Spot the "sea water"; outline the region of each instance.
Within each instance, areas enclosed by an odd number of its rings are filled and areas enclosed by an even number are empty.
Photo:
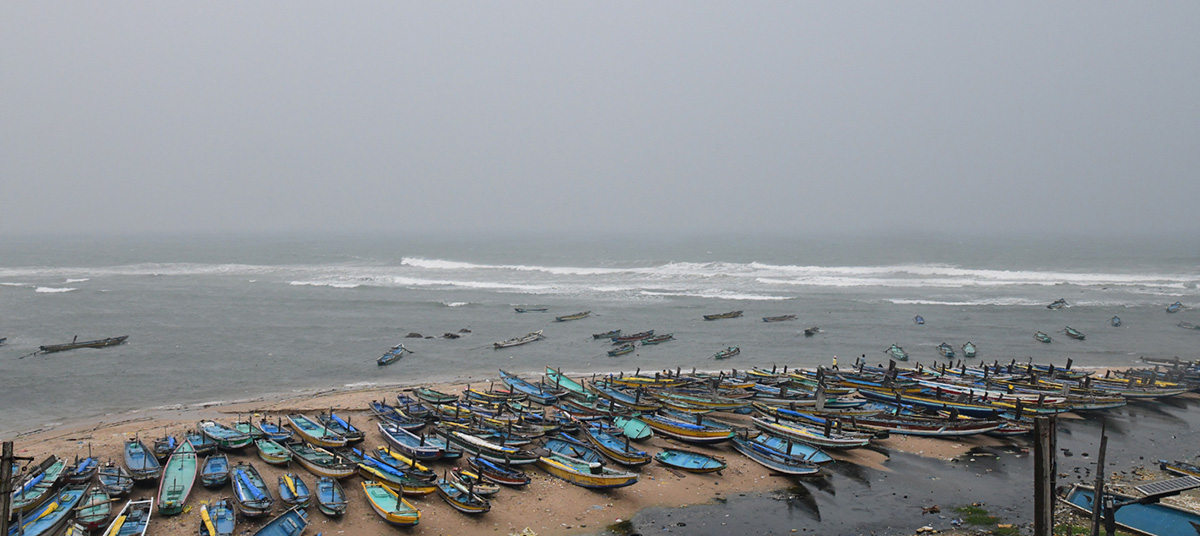
[[[469,239],[252,237],[26,238],[0,241],[0,336],[9,339],[0,349],[0,432],[5,436],[70,421],[114,419],[131,411],[253,399],[337,388],[462,380],[486,383],[501,368],[536,380],[547,365],[580,374],[643,370],[794,366],[847,365],[863,354],[873,363],[886,362],[883,351],[895,342],[907,350],[913,363],[939,360],[935,345],[975,343],[981,361],[1029,361],[1090,367],[1136,365],[1140,356],[1195,359],[1200,332],[1177,327],[1182,320],[1200,324],[1196,310],[1166,314],[1168,304],[1200,305],[1200,249],[1195,241],[890,237],[744,238],[674,238],[649,235],[635,238]],[[615,329],[674,334],[676,340],[615,358],[605,355],[611,344],[591,335]],[[30,356],[39,346],[129,334],[126,345]],[[542,329],[546,339],[496,351],[491,343]],[[400,341],[413,352],[391,366],[377,367],[375,359]],[[704,322],[702,315],[743,309],[742,318]],[[729,346],[740,346],[740,356],[716,362],[712,354]],[[1067,324],[1083,332],[1087,340],[1075,341],[1060,333]],[[555,317],[591,310],[586,319],[556,323]],[[797,314],[795,322],[764,323],[761,317]],[[1045,305],[1064,297],[1071,307],[1050,311]],[[516,313],[517,306],[546,307],[546,313]],[[1036,330],[1052,335],[1051,345],[1033,340]],[[804,337],[804,327],[820,327],[816,337]],[[1109,325],[1114,314],[1123,320],[1120,328]]]

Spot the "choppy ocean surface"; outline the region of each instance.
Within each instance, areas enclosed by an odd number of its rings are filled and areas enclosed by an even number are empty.
[[[934,361],[937,343],[975,343],[983,360],[1028,360],[1085,366],[1131,365],[1141,356],[1196,358],[1200,332],[1178,328],[1180,321],[1200,323],[1197,309],[1168,314],[1165,307],[1176,301],[1200,308],[1200,246],[1188,240],[1057,240],[896,238],[792,239],[487,240],[238,238],[194,238],[12,239],[0,241],[0,336],[9,338],[0,351],[0,435],[142,409],[193,405],[350,386],[493,378],[497,368],[533,375],[549,364],[577,374],[641,369],[800,366],[850,362],[861,354],[878,363],[891,343],[902,345],[917,363]],[[616,329],[673,333],[678,340],[613,359],[591,334]],[[41,345],[129,334],[123,346],[27,356]],[[398,341],[414,351],[396,364],[378,368],[374,359]],[[491,343],[543,329],[546,340],[496,351]],[[744,309],[743,318],[706,322],[701,315]],[[731,344],[741,347],[741,356],[714,362],[713,353]],[[1070,340],[1060,333],[1067,324],[1087,334],[1084,341]],[[587,319],[559,323],[553,317],[591,310]],[[799,315],[797,322],[763,323],[762,316]],[[547,313],[515,313],[515,306],[546,306]],[[1032,339],[1039,329],[1055,337],[1050,345]],[[1065,298],[1071,307],[1049,311],[1047,303]],[[471,332],[454,341],[440,336],[466,328]],[[819,325],[821,334],[805,339],[802,329]],[[1124,320],[1121,328],[1109,326],[1114,314]],[[435,338],[405,339],[411,331]]]

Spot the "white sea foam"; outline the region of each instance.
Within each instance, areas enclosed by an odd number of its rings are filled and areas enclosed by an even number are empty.
[[[1044,305],[1044,303],[1026,299],[1016,298],[1001,298],[959,301],[932,300],[922,299],[885,299],[884,301],[897,305],[923,305],[946,306],[1025,306]]]
[[[69,278],[64,281],[64,284],[69,284],[89,281],[91,279],[89,278],[83,278],[73,279]]]
[[[355,283],[340,281],[292,281],[288,283],[293,286],[322,286],[343,289],[350,289],[362,286],[360,283]]]
[[[440,303],[448,307],[460,307],[464,306],[469,305],[469,302],[451,302],[443,301]]]
[[[649,296],[660,296],[697,297],[713,299],[739,300],[752,301],[779,301],[792,299],[792,297],[784,296],[778,296],[749,294],[713,289],[705,291],[660,291],[642,290],[641,294]]]
[[[401,265],[433,270],[498,270],[543,272],[558,275],[598,275],[619,273],[629,271],[625,269],[599,268],[569,267],[533,266],[523,265],[497,265],[481,264],[435,259],[413,258],[405,258],[401,260]]]
[[[343,387],[353,389],[371,387],[378,385],[380,385],[376,382],[357,382],[353,383],[344,384]]]
[[[21,287],[27,287],[31,285],[29,285],[24,283],[10,282],[0,282],[0,286]]]
[[[37,287],[34,292],[41,293],[62,293],[69,292],[77,290],[76,288],[62,287]]]

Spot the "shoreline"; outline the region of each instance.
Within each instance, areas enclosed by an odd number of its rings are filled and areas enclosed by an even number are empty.
[[[460,533],[464,530],[508,534],[528,528],[542,535],[569,535],[599,533],[649,508],[675,508],[708,504],[736,494],[763,493],[793,486],[796,477],[777,476],[724,444],[713,446],[692,445],[657,436],[636,445],[652,453],[665,448],[685,448],[722,456],[730,466],[720,473],[705,475],[675,472],[655,462],[638,469],[639,482],[629,487],[606,491],[593,491],[571,485],[530,466],[527,471],[534,480],[525,488],[505,488],[493,499],[491,512],[472,518],[455,511],[434,495],[409,500],[423,512],[420,524],[407,532],[418,534]],[[34,463],[53,453],[64,459],[87,456],[89,451],[102,461],[120,459],[124,439],[137,436],[150,441],[167,434],[178,436],[204,418],[230,423],[238,416],[268,416],[294,412],[313,413],[333,409],[367,431],[366,449],[384,444],[366,407],[369,400],[391,399],[405,388],[398,385],[321,390],[287,397],[266,397],[232,403],[208,403],[190,407],[137,410],[116,416],[115,420],[79,421],[15,437],[15,453],[36,458]],[[986,436],[940,439],[896,435],[876,442],[880,449],[831,450],[836,463],[849,463],[889,473],[887,449],[947,461],[978,447],[1011,447],[1020,442]],[[396,533],[372,510],[362,494],[358,475],[343,480],[351,505],[343,519],[331,520],[310,507],[310,524],[316,532],[373,536]],[[155,535],[180,536],[194,533],[198,522],[199,503],[230,495],[228,487],[215,491],[196,485],[183,514],[171,517],[155,516],[150,529]],[[260,462],[253,447],[229,454],[231,463],[254,461],[269,483],[286,470]],[[466,387],[466,382],[438,383],[406,382],[406,386],[425,385],[454,394]],[[152,487],[135,487],[133,497],[151,497],[158,491]],[[260,526],[266,521],[240,521],[238,531]],[[440,461],[430,464],[435,471],[447,470],[455,464]],[[294,466],[290,469],[311,482],[316,477]],[[722,418],[744,418],[738,415],[723,413]]]

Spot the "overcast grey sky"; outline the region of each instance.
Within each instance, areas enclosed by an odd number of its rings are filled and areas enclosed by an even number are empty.
[[[1200,2],[286,2],[4,2],[0,15],[0,235],[157,232],[614,232],[871,232],[917,230],[1031,233],[1171,233],[1195,230],[1200,182]]]

